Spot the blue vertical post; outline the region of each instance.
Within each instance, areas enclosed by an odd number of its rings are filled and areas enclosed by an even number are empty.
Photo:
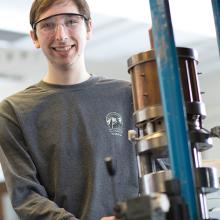
[[[157,64],[160,86],[166,130],[170,160],[173,177],[179,180],[181,185],[181,194],[188,206],[191,220],[198,220],[198,211],[195,182],[191,151],[189,145],[185,112],[183,96],[181,88],[181,84],[178,63],[171,20],[168,0],[150,0],[150,6],[152,19],[152,23],[154,43]]]
[[[220,54],[220,1],[218,0],[212,0],[212,5],[213,13],[214,17],[215,25],[217,40],[219,51],[219,56]]]

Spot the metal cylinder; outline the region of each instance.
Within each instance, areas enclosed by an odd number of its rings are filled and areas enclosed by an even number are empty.
[[[128,59],[128,71],[131,76],[133,96],[134,106],[134,111],[140,110],[147,106],[154,106],[161,105],[161,100],[160,96],[159,83],[157,72],[156,59],[154,50],[151,50],[134,55]],[[179,60],[180,70],[185,102],[201,102],[201,94],[199,86],[197,73],[198,55],[196,51],[190,48],[177,47],[177,52]]]

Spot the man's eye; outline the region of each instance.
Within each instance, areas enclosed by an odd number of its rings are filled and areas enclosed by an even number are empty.
[[[76,19],[71,19],[67,21],[66,24],[68,26],[72,26],[76,25],[79,21]]]
[[[42,29],[53,29],[55,26],[56,25],[52,22],[45,22],[47,23],[43,23],[41,26]]]

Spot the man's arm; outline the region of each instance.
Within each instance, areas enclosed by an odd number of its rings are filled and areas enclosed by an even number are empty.
[[[44,187],[40,183],[37,177],[38,175],[36,168],[29,154],[23,137],[22,132],[18,126],[14,121],[0,115],[0,162],[1,162],[5,178],[7,189],[12,202],[12,204],[19,217],[23,220],[45,220],[77,220],[73,215],[62,208],[58,207],[54,202],[48,199],[47,193]]]

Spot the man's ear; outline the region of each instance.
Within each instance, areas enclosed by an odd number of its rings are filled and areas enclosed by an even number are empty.
[[[40,46],[36,33],[36,31],[31,30],[30,32],[30,36],[36,48],[40,48]]]
[[[87,24],[87,40],[91,39],[93,27],[92,21],[90,18]]]

